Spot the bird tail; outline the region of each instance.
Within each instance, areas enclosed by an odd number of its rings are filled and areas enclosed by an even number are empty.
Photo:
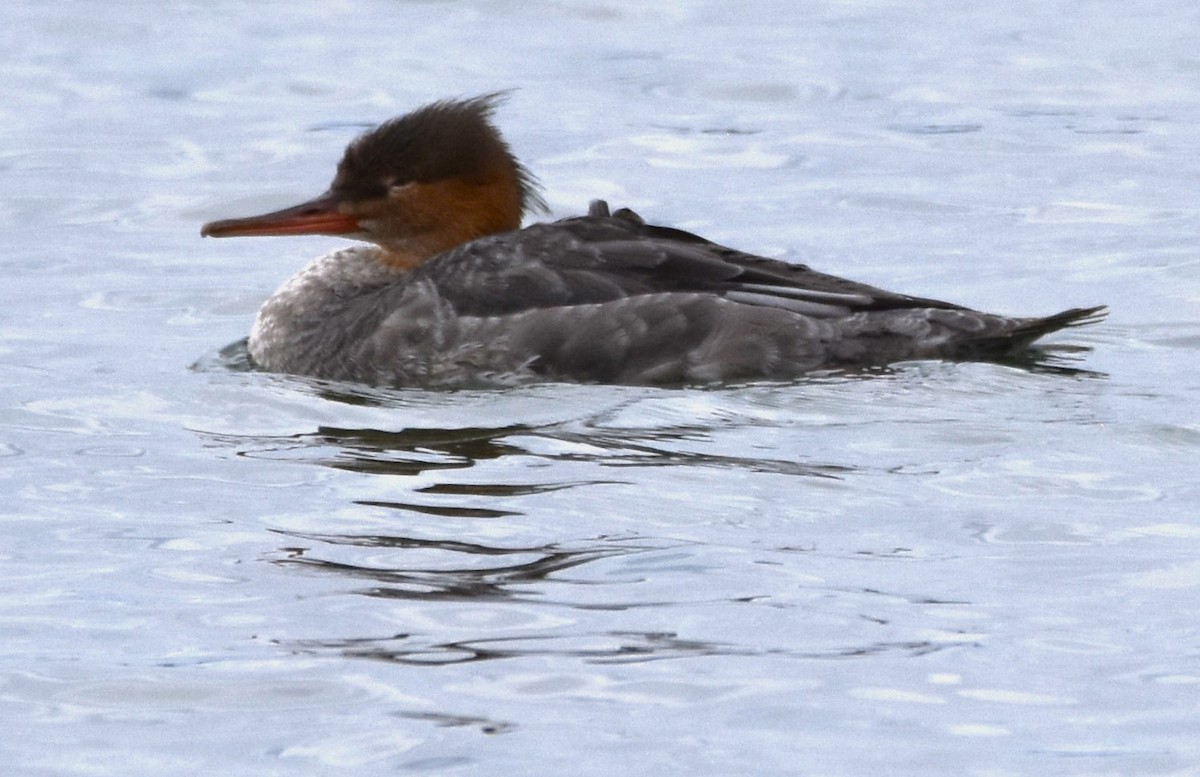
[[[1106,305],[1086,308],[1073,308],[1049,316],[1023,319],[1015,328],[993,338],[987,338],[995,342],[984,344],[985,348],[990,346],[997,351],[1015,353],[1027,348],[1043,336],[1062,329],[1089,325],[1103,321],[1107,314]]]

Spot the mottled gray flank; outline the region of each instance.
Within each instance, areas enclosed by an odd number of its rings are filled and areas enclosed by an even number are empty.
[[[443,254],[407,274],[379,263],[377,247],[353,247],[322,257],[290,280],[263,306],[249,341],[252,358],[266,370],[390,386],[450,386],[552,381],[659,384],[790,378],[816,369],[877,365],[907,359],[990,359],[1012,354],[1048,332],[1097,319],[1103,309],[1074,309],[1046,318],[1011,318],[977,312],[954,304],[897,294],[785,263],[741,253],[679,230],[649,226],[628,209],[610,215],[604,203],[594,203],[589,215],[480,239]]]

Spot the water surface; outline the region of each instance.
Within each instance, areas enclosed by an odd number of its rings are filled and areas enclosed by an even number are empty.
[[[790,774],[1191,774],[1200,763],[1198,690],[1200,350],[1198,11],[1186,2],[1019,3],[985,8],[929,3],[677,3],[665,11],[630,2],[421,2],[93,4],[15,1],[0,11],[6,62],[0,117],[4,281],[0,307],[0,759],[9,774]],[[1109,322],[1055,337],[1065,349],[1041,367],[926,363],[770,385],[667,389],[551,385],[482,392],[375,391],[241,371],[219,352],[245,335],[259,302],[309,258],[340,244],[332,239],[200,241],[200,222],[292,203],[324,189],[343,144],[363,128],[429,100],[517,86],[499,118],[515,148],[544,183],[555,217],[577,212],[595,195],[734,245],[895,289],[1019,315],[1108,302]]]

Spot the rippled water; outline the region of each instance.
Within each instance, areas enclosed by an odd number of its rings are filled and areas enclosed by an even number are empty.
[[[733,3],[533,2],[144,3],[15,2],[0,10],[5,63],[0,115],[4,281],[0,299],[0,759],[6,774],[813,774],[1195,774],[1200,762],[1200,519],[1199,242],[1200,13],[1190,3]],[[295,202],[324,188],[343,144],[363,127],[437,97],[519,86],[499,119],[563,216],[598,195],[719,240],[899,290],[1019,315],[1108,302],[1109,322],[1056,337],[1063,349],[1033,367],[916,363],[866,374],[710,390],[545,386],[486,392],[373,391],[242,371],[236,354],[258,304],[285,277],[336,240],[200,241],[201,221]]]

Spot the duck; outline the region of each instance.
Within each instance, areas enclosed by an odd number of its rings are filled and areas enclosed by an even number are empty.
[[[548,210],[535,177],[519,162],[493,120],[503,93],[435,101],[367,131],[348,144],[328,190],[307,202],[270,213],[204,223],[202,237],[330,235],[359,241],[314,260],[282,285],[260,308],[246,345],[253,364],[261,370],[390,388],[500,386],[539,382],[676,385],[792,380],[815,373],[859,370],[912,360],[1001,361],[1020,355],[1046,334],[1102,320],[1105,306],[1074,308],[1041,317],[1011,317],[974,310],[958,304],[894,292],[821,272],[802,264],[742,252],[683,230],[650,224],[632,210],[593,200],[586,214],[522,227],[527,215]]]

